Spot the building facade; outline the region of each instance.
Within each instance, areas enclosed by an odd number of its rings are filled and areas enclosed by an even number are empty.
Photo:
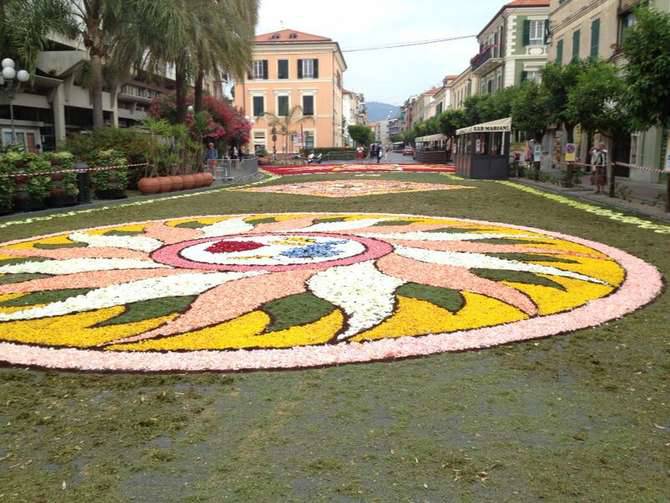
[[[470,97],[478,94],[479,88],[479,78],[473,72],[471,67],[469,67],[463,72],[454,78],[454,80],[450,83],[452,96],[450,109],[462,110],[464,107],[465,101]]]
[[[478,39],[480,47],[479,53],[470,60],[472,72],[479,79],[479,94],[491,94],[501,89],[519,85],[525,80],[539,79],[547,60],[547,44],[546,37],[549,13],[549,0],[515,0],[503,6],[479,34]]]
[[[364,95],[343,89],[343,126],[344,146],[353,146],[354,142],[348,132],[348,127],[354,125],[367,125],[367,108]]]
[[[93,121],[92,103],[90,91],[85,85],[83,69],[90,56],[81,42],[54,36],[49,42],[47,48],[38,55],[36,70],[31,81],[21,86],[13,101],[17,143],[24,146],[28,151],[50,151],[65,140],[68,134],[92,129]],[[174,75],[167,67],[163,76],[153,76],[146,78],[136,75],[121,85],[114,94],[107,88],[103,94],[104,121],[109,125],[128,127],[141,123],[146,118],[150,103],[156,96],[174,90]],[[0,142],[5,146],[13,143],[9,104],[0,100]]]
[[[269,114],[282,118],[289,116],[294,107],[300,106],[302,119],[300,124],[291,125],[291,135],[288,148],[292,153],[302,148],[342,147],[344,142],[343,101],[343,75],[347,67],[338,43],[328,38],[287,29],[276,32],[260,35],[255,38],[252,67],[246,79],[236,84],[234,105],[253,121],[252,134],[253,147],[257,150],[261,148],[271,152],[275,146],[272,137]],[[277,141],[276,146],[277,152],[283,152],[285,141]]]
[[[625,61],[622,56],[622,46],[628,30],[636,24],[634,10],[641,0],[552,0],[550,7],[550,36],[549,61],[561,64],[567,64],[576,60],[585,60],[591,58],[613,62],[624,67]],[[661,169],[663,164],[664,153],[668,144],[668,133],[660,128],[653,128],[647,131],[621,135],[613,140],[612,161],[642,168]],[[657,182],[660,175],[652,170],[619,167],[616,174],[640,181]],[[600,138],[590,139],[583,133],[578,135],[580,159],[588,160],[588,148]],[[657,0],[650,2],[654,7],[670,12],[670,0]],[[554,157],[560,156],[560,149],[554,148]],[[564,140],[559,134],[555,142]]]

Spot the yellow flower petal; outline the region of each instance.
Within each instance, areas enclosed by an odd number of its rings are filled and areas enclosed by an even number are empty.
[[[500,301],[484,296],[468,292],[462,292],[466,302],[465,307],[457,313],[452,313],[429,302],[401,296],[398,297],[398,308],[395,314],[385,322],[373,329],[350,339],[355,342],[359,342],[407,336],[417,336],[435,333],[446,333],[472,329],[524,320],[528,317],[519,310]]]

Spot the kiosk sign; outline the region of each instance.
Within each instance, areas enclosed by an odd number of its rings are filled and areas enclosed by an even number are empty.
[[[568,143],[565,147],[565,161],[568,162],[575,162],[576,160],[576,153],[577,149],[575,144],[573,143]]]

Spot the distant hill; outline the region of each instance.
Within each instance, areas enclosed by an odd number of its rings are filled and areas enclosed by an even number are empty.
[[[375,122],[389,118],[393,119],[399,117],[400,113],[400,107],[388,104],[376,102],[367,102],[368,118],[368,122]]]

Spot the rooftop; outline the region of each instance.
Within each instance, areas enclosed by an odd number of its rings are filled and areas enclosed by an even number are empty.
[[[256,43],[284,43],[307,42],[332,42],[332,39],[320,36],[289,29],[284,29],[279,31],[258,35],[254,38]]]

